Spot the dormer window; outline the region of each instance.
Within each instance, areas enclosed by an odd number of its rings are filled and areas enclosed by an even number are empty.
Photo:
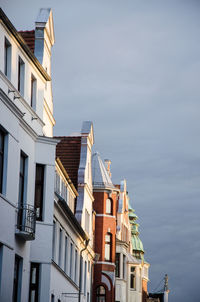
[[[106,201],[106,214],[111,215],[112,215],[112,200],[108,198]]]

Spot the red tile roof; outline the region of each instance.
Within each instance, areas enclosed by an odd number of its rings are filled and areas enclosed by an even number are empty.
[[[25,41],[28,46],[33,53],[34,55],[35,41],[35,30],[30,30],[32,31],[18,31],[18,32],[22,37]]]
[[[57,144],[56,151],[56,158],[59,157],[64,167],[73,183],[77,190],[78,178],[78,172],[80,160],[81,144],[81,136],[77,137],[78,136],[74,137],[56,136],[55,138],[60,140],[61,141]]]

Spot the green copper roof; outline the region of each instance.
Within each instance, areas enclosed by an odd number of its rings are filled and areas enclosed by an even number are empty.
[[[144,250],[142,242],[138,236],[136,235],[132,235],[131,238],[132,245],[132,249],[136,251],[140,251],[144,253]]]
[[[138,229],[139,225],[136,221],[138,219],[137,215],[136,215],[134,210],[129,203],[129,221],[131,225],[131,235],[132,251],[133,255],[138,258],[143,259],[144,250],[142,241],[141,241],[139,237],[139,233]]]

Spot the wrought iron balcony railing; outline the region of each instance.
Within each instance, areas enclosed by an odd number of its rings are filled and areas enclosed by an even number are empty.
[[[34,206],[26,204],[18,208],[17,226],[16,235],[24,239],[25,240],[33,240],[35,239],[35,235],[36,217],[36,211]]]

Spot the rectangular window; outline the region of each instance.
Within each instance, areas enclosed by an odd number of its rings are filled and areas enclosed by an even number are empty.
[[[22,152],[21,151],[20,160],[20,164],[19,181],[19,186],[18,203],[19,208],[18,217],[18,229],[23,230],[23,226],[24,220],[23,222],[24,216],[24,211],[25,201],[26,177],[26,166],[27,156]]]
[[[123,279],[126,279],[126,257],[127,256],[123,255]]]
[[[5,38],[4,51],[4,72],[6,76],[10,79],[11,77],[11,45],[9,41]]]
[[[38,263],[31,263],[30,277],[30,281],[29,298],[29,302],[38,302],[39,300],[39,278],[40,264]]]
[[[3,244],[0,243],[0,286],[1,284],[2,271],[2,267],[3,255]]]
[[[70,247],[70,276],[72,279],[72,275],[73,269],[72,271],[73,265],[73,245],[71,242]]]
[[[116,253],[116,269],[115,274],[116,272],[116,277],[120,278],[120,253]]]
[[[90,218],[89,211],[88,213],[87,209],[85,209],[85,229],[88,234],[89,234]]]
[[[76,281],[77,277],[77,268],[78,254],[77,250],[75,250],[75,259],[74,272],[74,281],[76,284],[77,279]]]
[[[132,266],[131,268],[130,281],[130,287],[131,289],[135,289],[135,267]]]
[[[35,185],[35,201],[36,215],[36,219],[40,221],[41,221],[43,217],[42,218],[43,210],[43,203],[44,179],[44,165],[38,164],[36,164],[36,168]]]
[[[107,233],[105,236],[105,261],[111,261],[111,234]]]
[[[64,265],[64,269],[65,273],[67,273],[68,265],[67,263],[68,259],[68,238],[69,237],[65,236],[65,250]]]
[[[87,262],[85,261],[84,275],[84,296],[86,296],[86,292],[87,278]]]
[[[3,177],[4,161],[4,148],[5,134],[1,129],[0,127],[0,193],[2,193],[3,189]]]
[[[51,294],[51,302],[55,302],[55,298],[54,294]]]
[[[34,78],[33,74],[31,74],[31,103],[30,103],[32,108],[36,109],[36,102],[37,96],[36,98],[37,94],[37,81],[35,77]]]
[[[22,258],[18,257],[20,256],[15,255],[14,273],[13,288],[13,302],[19,302],[21,299],[21,292],[22,274],[22,269],[23,263]]]
[[[18,61],[18,90],[21,94],[23,97],[24,93],[24,87],[25,71],[25,64],[21,58],[19,56]]]
[[[60,227],[59,238],[59,255],[58,264],[61,268],[62,260],[62,230]]]
[[[55,255],[56,241],[56,223],[57,222],[53,221],[53,231],[52,246],[52,258],[55,262]]]

